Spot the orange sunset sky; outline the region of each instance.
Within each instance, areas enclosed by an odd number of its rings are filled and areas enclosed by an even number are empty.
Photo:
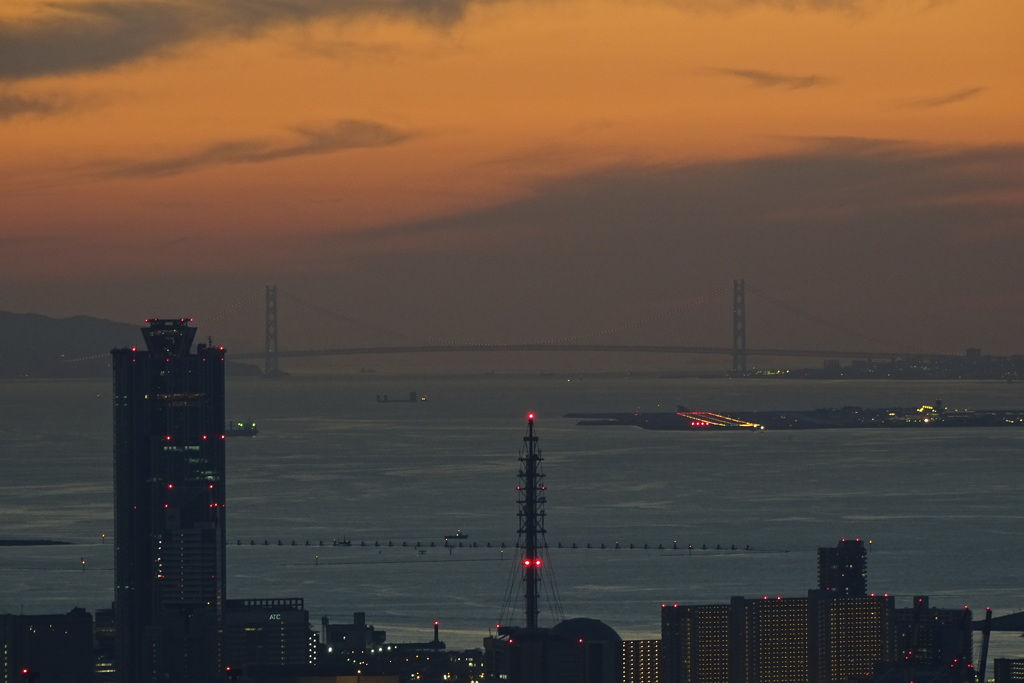
[[[874,346],[958,352],[971,345],[998,354],[1024,353],[1024,55],[1024,3],[1013,0],[590,0],[5,0],[0,5],[0,310],[63,316],[83,314],[133,323],[151,315],[194,316],[203,333],[214,332],[241,350],[259,349],[260,295],[267,282],[318,309],[363,322],[365,341],[400,342],[371,330],[398,330],[422,340],[530,342],[590,335],[693,307],[691,322],[608,340],[730,344],[728,294],[703,314],[694,302],[721,294],[736,279],[814,316],[841,323],[844,334],[819,339],[780,312],[769,322],[750,312],[750,346]],[[281,348],[330,345],[331,333],[296,319]],[[227,312],[248,305],[244,323]]]

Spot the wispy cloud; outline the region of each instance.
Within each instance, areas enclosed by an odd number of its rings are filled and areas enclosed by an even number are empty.
[[[972,87],[959,90],[939,96],[907,101],[906,106],[913,108],[934,108],[956,103],[976,97],[986,89],[983,87]]]
[[[354,18],[380,16],[404,19],[440,26],[448,26],[460,20],[471,2],[496,2],[501,0],[222,0],[213,3],[199,0],[134,0],[128,3],[109,0],[88,0],[84,2],[57,2],[48,4],[49,13],[39,19],[0,22],[0,79],[10,80],[105,69],[171,51],[192,40],[221,35],[249,38],[280,24],[304,22],[322,18]]]
[[[380,123],[354,120],[343,120],[327,127],[299,127],[292,130],[299,140],[290,144],[283,144],[264,139],[237,140],[217,142],[197,151],[168,158],[135,162],[117,162],[104,164],[103,174],[112,177],[154,177],[175,175],[207,166],[263,163],[293,157],[331,153],[346,149],[387,146],[397,144],[409,138],[411,134]]]
[[[26,95],[0,91],[0,121],[22,116],[47,117],[65,113],[79,108],[84,102],[68,96],[55,94],[35,95]]]
[[[717,70],[721,73],[743,79],[758,87],[774,87],[790,89],[802,89],[826,84],[830,81],[817,75],[800,76],[760,70],[748,69],[741,69],[723,68]]]
[[[538,184],[530,196],[468,213],[358,233],[340,232],[311,242],[300,262],[304,273],[344,273],[351,283],[390,281],[382,272],[402,273],[391,279],[404,298],[399,305],[432,336],[440,325],[424,313],[430,300],[445,300],[451,339],[467,336],[487,326],[508,335],[508,322],[526,311],[538,328],[570,330],[563,311],[573,310],[573,320],[642,319],[639,309],[666,296],[666,288],[700,293],[738,272],[750,282],[771,282],[775,292],[790,292],[815,302],[811,310],[846,310],[844,326],[878,338],[896,338],[907,326],[906,310],[915,310],[916,338],[942,341],[943,349],[965,348],[978,337],[1010,349],[1019,344],[1022,325],[1000,330],[1006,316],[987,319],[970,307],[991,304],[983,296],[953,311],[945,299],[923,300],[920,289],[939,282],[944,291],[1009,292],[1020,298],[1019,257],[1024,240],[1020,230],[1024,145],[943,151],[895,141],[841,138],[806,141],[806,149],[789,155],[664,167],[618,167]],[[761,335],[787,335],[785,326],[759,328]],[[432,283],[412,293],[400,288],[410,281]],[[374,291],[366,304],[386,308],[372,297],[391,295]],[[795,334],[792,343],[808,348],[807,340]],[[460,320],[471,320],[481,328],[462,327]],[[707,320],[709,330],[720,324],[716,316]]]
[[[686,9],[700,11],[706,11],[711,10],[722,11],[738,10],[756,6],[771,7],[791,11],[808,10],[825,11],[837,11],[851,13],[860,13],[866,11],[871,7],[883,4],[883,0],[665,0],[670,4]],[[931,6],[946,0],[903,0],[926,6]],[[891,3],[896,0],[886,0]]]

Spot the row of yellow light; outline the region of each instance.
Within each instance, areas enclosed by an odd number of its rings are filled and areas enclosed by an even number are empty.
[[[716,426],[729,427],[750,428],[754,429],[763,428],[762,425],[731,417],[719,414],[707,412],[701,412],[699,413],[679,413],[679,416],[688,417],[694,420],[693,426]]]

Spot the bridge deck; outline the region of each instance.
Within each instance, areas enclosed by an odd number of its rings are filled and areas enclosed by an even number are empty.
[[[525,343],[521,344],[459,344],[404,346],[360,347],[302,350],[280,350],[276,352],[277,357],[286,358],[357,355],[480,352],[568,352],[678,354],[713,355],[732,356],[735,351],[732,347],[648,345],[604,345]],[[746,349],[746,356],[863,359],[896,359],[900,358],[931,359],[945,359],[958,357],[958,354],[931,354],[876,351],[787,349]],[[266,357],[266,352],[242,352],[230,354],[233,359],[249,359]]]

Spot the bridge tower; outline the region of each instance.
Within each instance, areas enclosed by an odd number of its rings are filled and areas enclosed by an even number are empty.
[[[273,377],[280,375],[278,349],[278,332],[277,299],[276,285],[266,285],[265,341],[264,376]]]
[[[733,372],[737,374],[745,374],[747,370],[747,358],[745,302],[745,283],[743,279],[733,281]]]

